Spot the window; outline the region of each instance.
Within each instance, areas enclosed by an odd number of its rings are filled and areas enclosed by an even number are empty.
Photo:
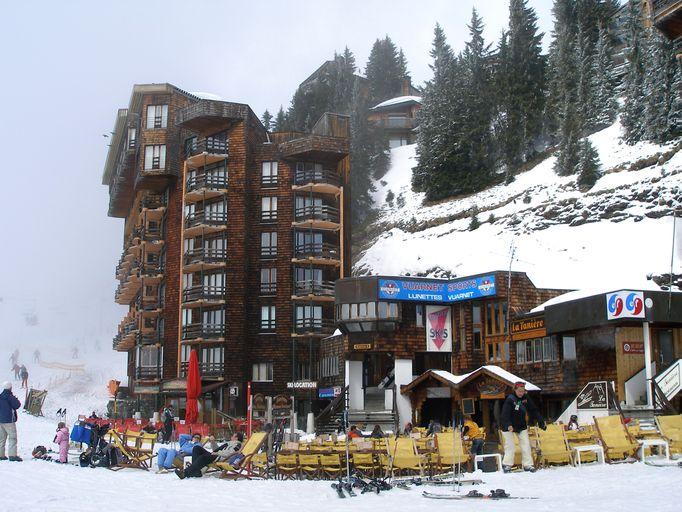
[[[202,348],[200,355],[200,362],[204,367],[204,371],[208,371],[215,370],[213,371],[221,370],[224,362],[224,347],[220,346],[216,346],[218,347]]]
[[[276,325],[276,306],[272,305],[266,306],[261,306],[261,331],[271,331],[275,329]]]
[[[202,313],[202,322],[205,327],[223,327],[225,320],[225,309],[216,309],[214,310],[204,310]]]
[[[505,334],[507,331],[507,307],[506,303],[500,302],[488,302],[486,305],[486,321],[485,323],[487,336]]]
[[[271,162],[262,162],[262,169],[261,182],[262,186],[276,186],[278,181],[278,162],[275,161]]]
[[[473,339],[473,350],[482,350],[482,329],[481,310],[481,306],[478,304],[474,304],[472,310]]]
[[[403,136],[397,136],[395,137],[391,137],[389,140],[389,149],[393,149],[409,144],[409,142],[407,138]]]
[[[398,318],[398,307],[397,303],[378,302],[378,318]]]
[[[193,136],[186,139],[184,143],[184,147],[185,155],[187,156],[191,156],[193,152],[197,149],[198,138],[197,136]]]
[[[306,306],[296,306],[295,313],[295,326],[298,328],[320,328],[322,325],[322,306],[312,306],[308,305]]]
[[[562,336],[563,346],[563,360],[576,360],[576,344],[574,336]]]
[[[168,112],[168,105],[147,105],[147,110],[146,129],[167,128]]]
[[[309,363],[298,362],[295,366],[295,380],[308,380],[312,379],[311,368]]]
[[[261,284],[260,288],[261,294],[272,294],[276,292],[277,286],[276,280],[277,280],[277,268],[262,268],[261,271]]]
[[[270,196],[261,198],[261,221],[268,222],[277,221],[277,197],[275,196],[271,197]]]
[[[145,367],[147,368],[152,367],[156,368],[160,363],[160,353],[161,349],[155,346],[152,345],[148,346],[144,346],[138,347],[138,352],[137,367]]]
[[[521,364],[556,361],[558,358],[556,348],[556,343],[554,339],[550,337],[544,337],[534,339],[516,342],[516,360],[517,364]]]
[[[144,170],[161,169],[166,169],[166,145],[145,145]]]
[[[417,304],[415,308],[416,312],[416,326],[419,327],[423,327],[424,325],[424,306],[419,304]]]
[[[277,232],[265,232],[261,234],[261,257],[273,257],[277,255]]]
[[[486,357],[487,361],[491,362],[508,361],[509,359],[509,343],[502,341],[486,341],[485,345]]]
[[[204,274],[202,282],[206,292],[214,291],[217,293],[223,293],[225,285],[225,274],[221,273],[215,273],[211,274]]]
[[[191,325],[192,321],[192,309],[182,309],[182,319],[181,319],[183,328],[185,326]]]
[[[128,137],[127,142],[129,150],[130,149],[134,149],[136,146],[137,139],[136,134],[136,128],[128,128]]]
[[[339,360],[338,356],[331,356],[322,358],[321,363],[321,377],[331,377],[339,375]]]
[[[255,382],[271,382],[273,379],[273,363],[256,363],[252,365],[252,380]]]
[[[181,348],[181,362],[185,363],[189,361],[190,354],[192,347],[193,346],[186,344],[188,345],[182,345]]]

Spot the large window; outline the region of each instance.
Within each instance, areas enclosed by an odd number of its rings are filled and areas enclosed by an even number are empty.
[[[273,379],[273,363],[255,363],[252,367],[252,380],[255,382],[271,382]]]
[[[474,304],[472,308],[472,314],[473,336],[473,350],[482,350],[482,329],[481,308],[480,304]]]
[[[277,232],[265,232],[261,234],[261,257],[273,257],[277,255]]]
[[[225,310],[221,308],[222,309],[207,310],[203,310],[202,323],[203,321],[204,326],[217,326],[215,327],[223,326],[225,321]]]
[[[262,197],[261,202],[261,221],[266,222],[271,222],[277,220],[277,196],[269,196],[267,197]]]
[[[278,182],[278,162],[274,161],[270,162],[262,162],[262,169],[261,182],[262,186],[267,187],[272,186],[276,186]]]
[[[261,306],[261,331],[267,332],[275,330],[276,324],[276,306],[272,305],[265,306]]]
[[[168,105],[149,105],[147,108],[146,129],[167,128],[168,112]]]
[[[128,136],[127,140],[128,148],[133,150],[136,146],[137,142],[137,129],[133,127],[129,128],[128,129]]]
[[[517,364],[522,364],[555,361],[558,359],[556,343],[552,337],[548,337],[538,338],[516,342],[516,360]]]
[[[331,356],[322,358],[321,363],[321,377],[331,377],[339,375],[339,360],[338,356]]]
[[[416,304],[415,307],[415,322],[417,327],[424,327],[424,306],[421,304]]]
[[[504,341],[492,341],[486,340],[485,344],[486,360],[489,362],[496,362],[509,361],[509,343]]]
[[[166,145],[145,145],[144,168],[145,170],[162,169],[166,168]]]
[[[576,341],[574,336],[562,336],[563,348],[563,360],[576,360]]]
[[[161,349],[153,345],[148,346],[142,346],[138,347],[138,351],[137,366],[144,368],[155,368],[161,365]]]
[[[216,347],[203,348],[201,351],[201,356],[200,362],[209,370],[217,370],[223,365],[224,361],[224,347],[220,346]]]
[[[506,302],[488,302],[486,305],[486,336],[504,334],[507,332],[507,306]]]
[[[311,367],[309,363],[305,362],[298,362],[295,366],[295,380],[311,380],[313,377],[311,371]]]
[[[261,271],[261,279],[260,290],[261,294],[272,294],[276,293],[277,287],[277,268],[262,268]]]

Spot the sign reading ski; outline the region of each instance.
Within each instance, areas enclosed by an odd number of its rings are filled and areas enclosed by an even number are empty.
[[[606,381],[599,381],[595,382],[588,382],[578,395],[576,401],[577,410],[584,410],[588,409],[593,410],[595,409],[608,410],[608,389]]]
[[[452,352],[451,309],[449,306],[436,306],[426,305],[426,335],[427,345],[426,350],[429,352]]]
[[[621,291],[606,294],[607,320],[627,318],[645,318],[644,305],[644,295],[642,291],[621,290]]]

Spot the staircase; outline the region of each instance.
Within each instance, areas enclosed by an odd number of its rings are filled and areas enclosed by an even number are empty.
[[[384,432],[393,432],[395,429],[395,414],[391,411],[371,411],[366,410],[362,411],[349,411],[349,423],[368,433],[373,429],[375,425],[379,425]]]

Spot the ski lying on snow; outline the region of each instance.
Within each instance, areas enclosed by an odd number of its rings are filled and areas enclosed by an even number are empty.
[[[677,461],[673,460],[667,461],[658,461],[644,460],[644,463],[649,466],[656,467],[678,467],[682,468],[682,461]]]
[[[432,499],[453,500],[476,499],[504,500],[511,499],[539,499],[538,497],[518,496],[495,497],[490,495],[472,496],[464,494],[445,494],[431,493],[427,491],[423,491],[422,496]]]
[[[339,498],[346,498],[345,494],[342,488],[339,484],[335,483],[331,485],[332,489],[333,489],[336,491]]]

